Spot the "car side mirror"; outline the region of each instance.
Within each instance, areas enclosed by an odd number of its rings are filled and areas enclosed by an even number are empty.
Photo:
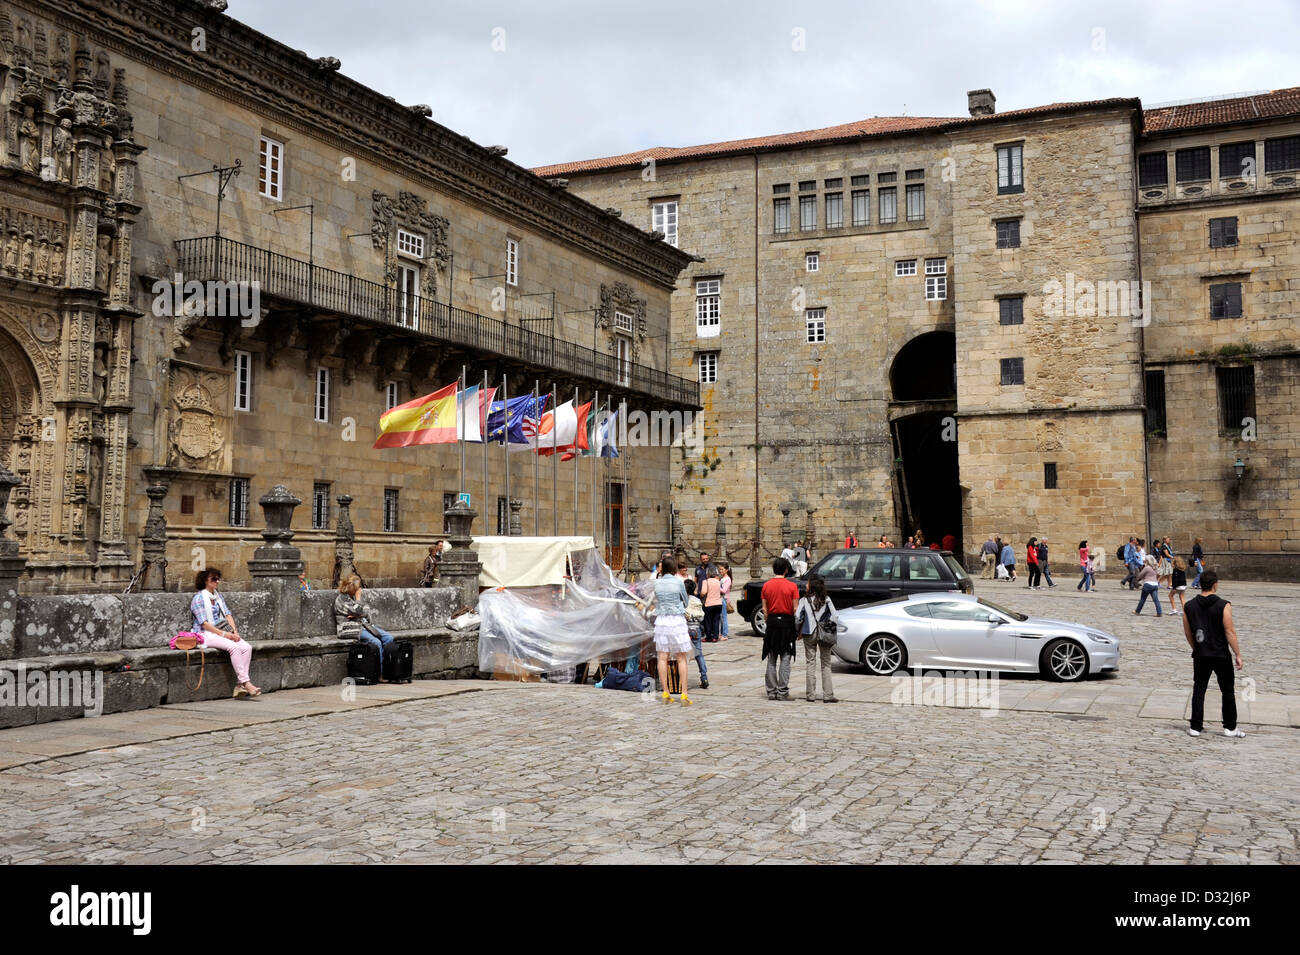
[[[987,622],[995,626],[998,626],[1004,623],[1004,620],[999,616],[995,614],[989,614],[987,618]]]

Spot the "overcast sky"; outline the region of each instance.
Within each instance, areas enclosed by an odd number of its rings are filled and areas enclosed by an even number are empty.
[[[231,0],[228,14],[311,56],[338,56],[345,74],[407,104],[427,103],[437,121],[485,145],[506,144],[511,160],[530,166],[622,153],[652,146],[681,146],[834,125],[873,116],[965,116],[967,89],[993,88],[999,111],[1063,101],[1137,95],[1145,105],[1300,85],[1300,2],[1293,0],[1145,2],[1138,0],[1059,2],[1052,0],[968,0],[964,2],[808,2],[556,0],[526,3],[482,2],[431,3],[425,0]]]

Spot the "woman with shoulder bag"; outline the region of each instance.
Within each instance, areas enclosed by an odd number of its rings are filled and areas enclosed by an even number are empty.
[[[384,659],[393,652],[393,636],[373,623],[370,617],[368,608],[362,603],[362,583],[358,575],[353,574],[340,583],[334,604],[337,636],[341,639],[356,640],[371,644],[380,654],[380,672],[382,675]]]
[[[718,642],[720,638],[721,622],[724,611],[724,602],[718,568],[714,566],[708,566],[704,580],[699,589],[699,595],[705,614],[703,623],[704,641],[709,642]]]
[[[732,586],[732,576],[729,563],[725,561],[719,561],[718,564],[720,576],[719,580],[724,603],[721,619],[721,627],[719,640],[724,641],[729,639],[729,615],[735,611],[735,607],[730,598],[730,594]]]
[[[216,568],[206,568],[198,572],[195,579],[195,593],[190,606],[193,622],[193,631],[203,636],[203,646],[216,648],[229,654],[235,673],[236,682],[232,697],[257,697],[262,691],[248,678],[253,647],[239,634],[235,621],[218,589],[222,574]]]
[[[831,677],[831,653],[836,641],[838,626],[838,615],[829,597],[822,577],[815,575],[809,579],[807,595],[800,599],[796,615],[798,631],[803,636],[806,668],[806,700],[813,703],[816,698],[816,669],[819,652],[823,699],[825,703],[839,702],[833,693]]]

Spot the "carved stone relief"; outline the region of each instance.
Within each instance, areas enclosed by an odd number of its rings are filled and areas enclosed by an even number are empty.
[[[230,372],[219,369],[210,369],[187,363],[173,362],[171,369],[171,403],[168,433],[168,465],[188,469],[223,472],[227,470],[231,441],[230,394]]]

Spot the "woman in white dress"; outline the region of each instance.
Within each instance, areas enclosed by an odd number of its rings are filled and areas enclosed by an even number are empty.
[[[661,698],[664,703],[674,702],[669,691],[668,670],[670,664],[677,667],[681,689],[680,700],[683,705],[692,705],[687,692],[687,658],[693,651],[686,618],[687,594],[684,581],[677,574],[677,565],[674,557],[666,556],[660,562],[660,576],[654,580],[654,591],[647,606],[656,608],[654,637],[657,653],[658,676],[663,690]]]

